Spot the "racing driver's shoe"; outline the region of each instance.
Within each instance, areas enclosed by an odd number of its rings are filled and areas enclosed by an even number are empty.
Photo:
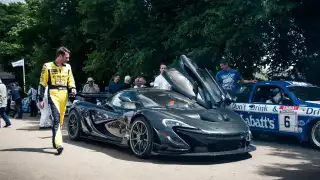
[[[62,152],[64,148],[62,146],[58,146],[57,151],[59,152],[56,154],[60,155]]]

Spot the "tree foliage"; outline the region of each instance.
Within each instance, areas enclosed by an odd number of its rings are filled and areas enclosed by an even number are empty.
[[[0,4],[0,62],[8,69],[16,72],[20,71],[9,66],[11,62],[22,58],[26,59],[27,82],[35,84],[38,82],[41,65],[45,62],[53,60],[56,48],[62,45],[66,46],[72,51],[70,63],[75,72],[75,77],[78,84],[84,83],[87,77],[91,76],[97,80],[100,85],[107,85],[111,77],[116,73],[135,76],[142,75],[151,81],[157,73],[161,62],[170,64],[177,60],[182,53],[194,58],[200,66],[208,68],[216,73],[220,59],[227,59],[233,67],[238,69],[247,78],[252,78],[253,74],[265,66],[270,66],[268,73],[270,77],[285,72],[288,77],[305,80],[317,84],[317,68],[320,64],[319,57],[319,11],[320,3],[315,0],[247,0],[243,1],[235,0],[130,0],[27,0],[26,4],[16,3],[8,5]]]

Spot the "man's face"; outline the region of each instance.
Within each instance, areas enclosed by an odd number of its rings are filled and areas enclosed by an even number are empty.
[[[146,82],[144,78],[140,78],[138,82],[139,82],[140,85],[144,85]]]
[[[120,76],[115,76],[114,81],[115,82],[119,82],[120,80]]]
[[[69,60],[70,56],[69,52],[68,54],[66,51],[64,55],[60,55],[59,57],[59,61],[62,63],[67,63]]]
[[[89,81],[88,83],[91,87],[92,86],[94,82],[93,81]]]
[[[166,65],[162,65],[161,64],[160,69],[161,75],[166,69]]]
[[[227,63],[221,63],[220,66],[222,70],[227,70],[228,68],[229,67]]]

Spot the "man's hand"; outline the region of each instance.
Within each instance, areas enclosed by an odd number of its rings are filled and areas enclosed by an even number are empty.
[[[44,107],[44,102],[42,101],[39,102],[39,106],[42,110]]]
[[[253,80],[250,82],[255,83],[257,82],[257,80]]]
[[[74,95],[75,96],[77,92],[76,93],[76,89],[72,89],[71,91],[72,95]]]

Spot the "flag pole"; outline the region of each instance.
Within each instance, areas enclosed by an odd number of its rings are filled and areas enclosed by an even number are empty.
[[[23,66],[23,83],[24,93],[26,88],[25,85],[26,85],[25,80],[25,64],[24,59],[22,59],[11,63],[13,67],[22,66]]]
[[[25,63],[23,63],[23,83],[24,89],[24,93],[26,92],[26,88],[25,85],[26,87],[25,80]]]

